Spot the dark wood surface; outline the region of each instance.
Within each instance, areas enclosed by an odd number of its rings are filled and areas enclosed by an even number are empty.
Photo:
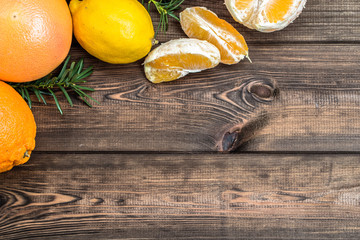
[[[358,151],[360,139],[359,119],[360,107],[358,93],[359,89],[360,69],[359,44],[255,44],[250,49],[252,64],[245,61],[233,66],[222,65],[216,68],[196,74],[168,84],[153,85],[146,80],[140,63],[121,66],[102,63],[87,57],[87,64],[92,65],[97,69],[89,80],[89,85],[97,89],[93,96],[102,103],[90,109],[80,103],[76,105],[75,109],[64,106],[64,116],[59,116],[53,103],[48,106],[36,105],[34,111],[39,126],[37,144],[38,151],[58,151],[59,149],[69,151],[217,151],[225,133],[240,129],[253,118],[263,130],[256,132],[258,136],[242,150],[258,151]],[[260,99],[248,90],[255,84],[263,84],[280,90],[277,98]],[[72,52],[74,57],[84,53],[77,48]],[[333,142],[342,142],[335,146]]]
[[[104,63],[90,56],[74,41],[70,54],[73,59],[85,58],[85,66],[94,66],[95,71],[88,79],[88,85],[97,90],[91,95],[101,103],[89,109],[73,96],[74,108],[68,107],[59,92],[59,100],[63,103],[64,115],[60,115],[51,99],[47,105],[34,103],[33,110],[38,127],[36,150],[28,163],[0,175],[0,239],[246,239],[360,239],[360,119],[360,20],[359,16],[360,6],[357,0],[328,1],[322,0],[309,1],[298,19],[282,31],[266,34],[247,29],[234,21],[228,13],[222,1],[186,1],[183,6],[206,6],[231,23],[243,34],[249,45],[249,53],[253,63],[245,61],[231,66],[224,65],[169,83],[154,85],[146,80],[140,61],[126,65],[113,65]],[[160,43],[185,36],[177,22],[171,20],[169,33],[157,36]],[[153,11],[154,26],[159,19]]]
[[[153,239],[164,238],[193,239],[236,239],[240,238],[259,239],[297,239],[301,238],[318,239],[342,239],[349,238],[358,239],[360,232],[359,211],[360,191],[360,155],[307,154],[289,155],[279,154],[50,154],[36,153],[28,164],[1,175],[1,181],[4,186],[0,190],[0,230],[4,239],[36,238],[41,239],[106,239],[129,238]]]

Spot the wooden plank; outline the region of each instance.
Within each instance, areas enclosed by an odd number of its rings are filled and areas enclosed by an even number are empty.
[[[234,21],[230,15],[222,1],[216,0],[211,0],[205,1],[196,0],[192,1],[184,1],[183,8],[195,6],[203,6],[215,12],[220,18],[224,19],[233,25],[245,38],[248,43],[255,43],[302,42],[306,41],[315,42],[340,42],[344,41],[353,42],[360,40],[360,20],[359,16],[360,6],[358,0],[343,0],[339,1],[317,0],[307,1],[306,6],[302,13],[294,22],[284,29],[280,31],[271,33],[262,33],[249,29]],[[166,34],[159,34],[159,40],[164,41],[185,36],[177,22],[171,18],[169,32]],[[158,22],[158,16],[154,11],[152,14],[155,28]]]
[[[313,155],[209,154],[205,155],[195,154],[170,155],[166,154],[151,155],[137,154],[34,154],[30,162],[9,172],[0,174],[0,233],[1,239],[72,239],[95,239],[130,238],[153,239],[165,238],[196,239],[357,239],[360,233],[359,208],[360,157],[356,155]]]
[[[344,152],[348,151],[357,152],[360,150],[360,123],[359,119],[360,111],[359,105],[360,103],[358,87],[353,90],[336,90],[330,89],[324,90],[305,90],[283,89],[280,101],[266,111],[268,121],[264,128],[257,132],[257,135],[240,147],[237,151],[259,151],[312,152],[317,152],[321,151],[332,152]]]
[[[252,64],[246,61],[231,66],[221,65],[216,68],[186,77],[180,80],[170,83],[154,85],[146,80],[140,62],[127,65],[112,65],[100,62],[93,58],[86,58],[85,65],[93,65],[96,71],[89,79],[89,86],[96,88],[96,92],[91,95],[101,103],[90,110],[74,98],[75,108],[64,107],[65,116],[59,115],[53,102],[46,106],[36,103],[33,109],[38,126],[37,151],[216,151],[231,147],[232,142],[241,143],[258,134],[250,144],[241,150],[256,151],[330,151],[334,150],[351,151],[358,151],[360,140],[359,103],[358,82],[360,78],[359,59],[360,46],[344,44],[268,45],[259,44],[251,46]],[[74,46],[71,53],[74,59],[87,55],[78,47]],[[280,98],[273,101],[272,95],[276,81],[280,90]],[[258,95],[269,94],[270,98],[260,99]],[[263,88],[250,88],[258,83],[263,84]],[[63,103],[67,101],[63,98],[59,97]]]
[[[213,11],[221,18],[232,24],[245,38],[247,42],[252,43],[305,42],[341,42],[345,41],[352,42],[356,42],[360,40],[360,28],[359,30],[360,20],[358,14],[360,10],[360,6],[357,0],[345,0],[337,1],[317,0],[307,1],[305,8],[299,17],[291,24],[286,28],[280,31],[271,33],[262,33],[249,29],[238,23],[232,18],[222,1],[216,0],[201,1],[199,0],[186,1],[182,4],[182,8],[175,12],[177,15],[184,9],[188,7],[199,6],[205,7]],[[160,33],[156,39],[162,42],[181,37],[186,37],[177,21],[170,17],[169,22],[169,30],[166,34]],[[154,28],[158,27],[159,15],[152,6],[151,12]]]

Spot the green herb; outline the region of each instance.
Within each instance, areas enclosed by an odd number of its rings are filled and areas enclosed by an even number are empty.
[[[184,1],[185,0],[158,0],[160,1],[152,0],[148,0],[148,11],[150,11],[150,7],[152,3],[155,6],[157,10],[160,15],[160,19],[159,24],[156,31],[155,35],[156,37],[160,28],[163,32],[167,32],[169,23],[168,15],[179,21],[179,18],[175,15],[174,11],[177,10]],[[142,4],[144,4],[144,0],[142,0]]]
[[[70,59],[70,56],[68,56],[64,63],[62,68],[58,76],[53,76],[50,74],[40,79],[31,82],[19,83],[10,83],[11,86],[20,93],[22,97],[26,100],[31,109],[32,103],[30,96],[30,93],[34,93],[36,96],[39,102],[43,102],[46,106],[47,103],[45,99],[44,95],[48,95],[52,96],[59,111],[63,114],[60,104],[53,89],[59,89],[64,95],[68,102],[70,106],[73,106],[73,103],[68,92],[70,90],[77,94],[89,107],[93,106],[88,102],[91,100],[97,103],[99,102],[97,101],[83,91],[93,91],[95,89],[79,85],[82,83],[86,83],[85,78],[92,74],[92,67],[83,70],[83,59],[77,62],[72,62],[69,68],[67,68],[68,63]]]

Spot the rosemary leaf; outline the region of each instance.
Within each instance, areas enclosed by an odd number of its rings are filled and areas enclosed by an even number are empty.
[[[80,91],[82,90],[75,89],[74,90],[85,103],[90,107],[92,107],[92,106],[87,100],[83,94],[84,93]]]
[[[38,89],[32,87],[32,89],[31,89],[35,94],[39,102],[41,102],[40,94]]]
[[[71,65],[68,78],[71,79],[72,79],[72,77],[76,74],[78,65],[77,63],[76,66],[74,61]]]
[[[21,94],[22,98],[26,99],[25,98],[25,93],[23,88],[19,89],[21,90]]]
[[[40,91],[40,96],[44,104],[47,105],[47,103],[41,92]]]
[[[88,68],[84,71],[78,75],[77,80],[78,81],[87,77],[92,74],[92,68],[94,67],[90,67]]]
[[[68,66],[70,59],[69,55],[64,62],[59,74],[56,77],[50,74],[40,79],[31,82],[19,83],[9,83],[14,89],[18,91],[21,95],[27,102],[31,109],[32,103],[30,93],[35,94],[38,101],[47,104],[45,97],[42,95],[48,95],[53,97],[56,105],[60,113],[63,114],[63,110],[61,109],[59,101],[54,91],[55,89],[59,89],[64,95],[67,101],[72,108],[73,106],[73,101],[72,101],[69,93],[70,91],[78,95],[82,99],[84,103],[91,107],[91,105],[88,100],[88,99],[97,103],[100,103],[94,99],[83,91],[89,91],[93,92],[95,90],[92,88],[83,86],[78,83],[86,83],[85,77],[86,78],[91,75],[93,71],[92,66],[84,70],[84,63],[83,58],[77,62],[73,62]]]
[[[48,90],[51,94],[54,99],[56,105],[61,114],[62,116],[63,114],[63,112],[61,108],[57,98],[54,92],[49,88],[48,89]]]
[[[30,97],[28,90],[25,88],[24,90],[25,94],[25,98],[27,101],[30,108],[31,108],[32,103]]]
[[[77,75],[78,73],[79,75],[82,70],[84,65],[83,62],[84,62],[82,58],[79,62],[79,66],[77,71]]]
[[[155,33],[155,38],[161,28],[162,33],[163,32],[167,32],[168,30],[169,23],[168,16],[170,16],[179,21],[179,18],[175,15],[174,11],[175,11],[180,8],[180,5],[185,1],[183,0],[148,0],[147,3],[147,8],[149,12],[151,7],[149,6],[154,5],[156,9],[160,16],[159,24]],[[146,1],[142,0],[142,4],[144,5]]]
[[[172,17],[178,21],[180,21],[180,20],[177,16],[170,12],[170,13],[167,14]]]
[[[94,89],[87,87],[83,86],[79,86],[78,84],[77,88],[84,90],[90,91],[94,91]]]
[[[73,103],[69,95],[66,91],[64,87],[60,85],[57,85],[61,91],[62,91],[68,102],[71,107],[73,107]]]
[[[76,86],[75,85],[74,90],[76,89],[77,92],[81,94],[79,95],[90,99],[95,102],[99,104],[99,102],[90,96],[80,89],[80,86]]]
[[[63,78],[62,77],[66,69],[68,63],[70,59],[70,56],[68,56],[65,61],[63,65],[62,69],[58,76],[59,78]]]

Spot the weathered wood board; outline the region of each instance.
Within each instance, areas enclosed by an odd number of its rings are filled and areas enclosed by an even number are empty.
[[[359,103],[360,99],[358,94],[360,74],[359,61],[360,46],[352,44],[253,44],[250,53],[253,63],[244,61],[239,64],[230,66],[224,65],[197,74],[193,74],[175,82],[155,85],[146,80],[140,62],[128,65],[111,65],[99,62],[93,58],[87,58],[85,65],[94,65],[95,71],[89,79],[89,85],[97,90],[92,96],[100,102],[91,109],[77,101],[75,108],[69,108],[64,105],[64,116],[59,115],[54,104],[46,106],[38,104],[33,108],[38,126],[37,151],[218,151],[225,133],[239,129],[249,121],[255,122],[256,136],[251,143],[241,150],[256,151],[358,151],[360,140]],[[277,98],[262,99],[248,91],[254,83],[263,83],[273,89],[277,88],[281,91]],[[85,55],[84,51],[76,47],[71,51],[75,59]],[[253,132],[247,132],[246,137]]]
[[[91,57],[74,42],[71,54],[74,59],[85,57],[85,64],[94,66],[95,72],[89,79],[89,85],[98,90],[92,95],[102,103],[90,109],[78,102],[73,109],[65,107],[65,116],[59,116],[53,104],[48,106],[36,105],[34,111],[38,124],[37,151],[199,151],[217,151],[226,148],[231,149],[252,137],[253,141],[240,149],[244,151],[357,151],[360,139],[359,124],[357,116],[359,112],[358,104],[359,56],[360,49],[358,44],[360,33],[358,12],[360,6],[356,0],[347,0],[332,2],[320,0],[308,2],[304,11],[296,21],[282,31],[266,34],[247,29],[234,21],[228,13],[225,6],[217,1],[185,1],[182,8],[199,5],[212,9],[222,18],[233,24],[245,37],[248,43],[253,64],[245,61],[233,66],[222,65],[214,69],[193,75],[172,83],[156,85],[149,83],[145,78],[140,61],[130,65],[112,65],[101,62]],[[281,94],[274,104],[273,98],[260,101],[247,91],[248,85],[258,81],[274,87],[279,86]],[[185,36],[177,22],[171,19],[168,34],[160,33],[157,38],[161,42]],[[250,121],[250,128],[246,128],[246,133],[239,130]],[[154,26],[157,26],[157,14],[153,11]],[[234,145],[230,142],[237,138]]]
[[[89,55],[74,41],[71,51],[72,59],[85,58],[85,66],[94,66],[94,72],[87,84],[97,90],[91,95],[101,103],[90,109],[74,98],[74,108],[66,106],[66,100],[58,93],[65,114],[61,117],[51,99],[48,106],[35,103],[33,109],[38,128],[36,150],[28,163],[0,175],[0,240],[37,239],[269,239],[359,239],[360,233],[360,188],[360,158],[357,154],[360,149],[360,31],[359,0],[326,1],[322,0],[309,0],[302,14],[288,27],[281,31],[269,34],[260,33],[243,27],[232,19],[221,1],[185,1],[182,7],[202,5],[208,8],[235,26],[244,36],[248,43],[253,64],[247,61],[231,66],[221,65],[214,69],[191,75],[171,83],[155,85],[146,80],[140,61],[126,65],[110,65],[97,60]],[[169,32],[156,37],[161,42],[185,36],[177,22],[171,19]],[[224,149],[237,151],[233,154],[214,154]],[[155,27],[158,21],[156,13],[152,12]]]
[[[322,42],[326,43],[331,42],[348,42],[350,43],[359,42],[360,38],[360,20],[359,16],[360,6],[358,0],[340,0],[336,1],[318,0],[308,0],[305,8],[299,17],[294,22],[284,29],[280,31],[266,34],[251,30],[243,26],[232,19],[222,1],[217,0],[199,1],[194,1],[184,0],[183,8],[195,6],[203,6],[215,12],[220,18],[224,19],[233,25],[245,38],[247,42],[251,43],[255,42],[268,44],[269,43],[277,44],[278,43],[300,43]],[[185,36],[177,22],[170,20],[170,31],[165,35],[159,35],[159,40],[164,41]],[[153,13],[154,23],[154,27],[158,24],[157,15]]]
[[[22,239],[26,237],[32,239],[58,239],[122,239],[126,238],[147,239],[171,238],[186,239],[344,239],[355,239],[360,235],[359,206],[360,157],[356,155],[337,155],[219,154],[86,154],[35,154],[31,162],[10,172],[0,175],[0,182],[4,185],[0,189],[0,231],[2,239]]]

